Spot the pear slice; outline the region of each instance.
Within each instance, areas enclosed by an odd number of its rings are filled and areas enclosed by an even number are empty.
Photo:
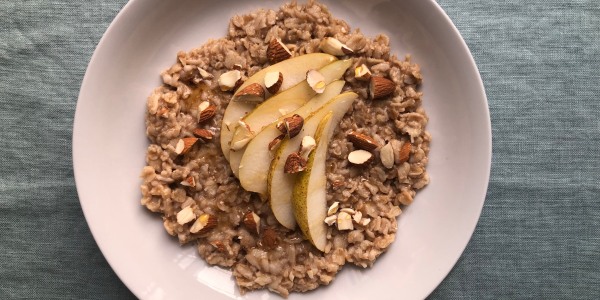
[[[338,122],[348,110],[357,96],[355,93],[347,92],[332,99],[320,109],[305,119],[304,129],[298,136],[293,139],[284,139],[277,150],[270,166],[269,171],[267,185],[267,195],[269,199],[271,208],[277,220],[284,226],[290,229],[295,229],[296,218],[294,216],[292,206],[292,192],[294,188],[295,180],[297,176],[284,173],[284,167],[287,157],[292,153],[297,151],[300,147],[302,140],[305,136],[312,136],[316,139],[314,135],[321,120],[330,111],[334,111],[334,121]]]
[[[312,69],[318,69],[336,60],[334,56],[322,53],[312,53],[288,59],[268,67],[254,74],[239,87],[236,93],[252,83],[258,83],[264,86],[264,76],[270,72],[281,72],[284,78],[279,91],[281,93],[291,88],[304,80],[305,80],[306,72]],[[234,96],[225,110],[222,122],[220,134],[221,149],[226,158],[229,160],[230,144],[234,131],[238,124],[238,120],[248,113],[253,110],[256,104],[236,101]]]
[[[256,134],[261,131],[264,127],[277,120],[283,113],[292,112],[308,102],[311,98],[317,94],[308,84],[305,80],[287,91],[276,95],[270,98],[258,106],[241,119]],[[328,84],[342,77],[345,72],[352,64],[352,60],[348,59],[349,60],[335,61],[318,70],[323,75],[325,84]],[[231,168],[235,176],[239,177],[239,167],[242,157],[245,152],[243,148],[235,151],[230,151],[230,155],[229,160]],[[246,130],[240,127],[236,127],[233,137],[229,145],[233,145],[243,139],[249,138]],[[340,93],[339,92],[330,96],[330,98]]]
[[[348,96],[347,107],[334,107],[323,117],[319,123],[314,136],[316,143],[315,149],[310,153],[305,171],[301,172],[295,182],[292,193],[292,198],[294,217],[305,237],[320,251],[324,251],[327,241],[327,227],[324,221],[327,212],[326,187],[326,159],[329,146],[329,142],[337,126],[357,95],[354,93],[354,97]]]
[[[239,162],[239,176],[240,182],[243,188],[249,191],[258,193],[265,196],[267,192],[267,178],[273,154],[268,148],[269,143],[282,134],[276,127],[277,123],[284,118],[292,115],[297,114],[306,119],[310,114],[324,106],[328,101],[337,96],[341,91],[346,81],[342,80],[332,82],[328,85],[323,93],[316,96],[303,106],[292,112],[284,116],[267,126],[251,140],[247,147],[244,149],[243,154]],[[242,151],[231,152],[230,162],[233,162]]]

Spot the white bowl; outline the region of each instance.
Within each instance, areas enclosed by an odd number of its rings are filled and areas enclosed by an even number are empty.
[[[89,64],[80,92],[75,118],[73,138],[73,161],[78,192],[86,219],[99,246],[112,268],[136,296],[146,299],[220,299],[224,298],[275,299],[280,297],[265,291],[253,292],[241,297],[229,271],[207,265],[197,257],[194,247],[182,247],[165,233],[159,217],[150,213],[140,205],[139,176],[148,142],[145,136],[144,118],[146,98],[154,87],[160,85],[159,72],[174,63],[177,51],[194,48],[211,38],[224,36],[230,16],[261,7],[277,8],[281,3],[272,1],[131,0],[115,19],[100,42]],[[360,27],[369,37],[381,32],[390,36],[393,52],[400,56],[411,52],[414,62],[421,65],[424,78],[424,105],[430,117],[428,128],[433,138],[428,169],[432,183],[417,195],[415,201],[400,217],[396,241],[371,269],[363,270],[346,266],[330,285],[305,294],[293,293],[289,299],[316,297],[323,299],[417,299],[426,297],[444,278],[458,259],[469,240],[478,220],[485,198],[491,162],[491,129],[486,97],[478,71],[466,45],[449,19],[433,0],[374,1],[352,0],[339,2],[325,1],[334,15],[348,21],[352,28]]]

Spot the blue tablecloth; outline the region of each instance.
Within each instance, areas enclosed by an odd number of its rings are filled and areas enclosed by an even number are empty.
[[[600,2],[595,0],[473,1],[440,0],[441,4],[465,38],[480,69],[489,99],[493,131],[493,162],[489,189],[482,216],[472,239],[457,265],[432,295],[431,299],[600,299]],[[0,298],[73,299],[126,299],[134,297],[110,269],[94,241],[84,220],[76,193],[71,162],[72,122],[80,84],[90,57],[103,33],[126,0],[83,1],[67,0],[6,1],[0,2],[0,140],[4,145],[0,150]]]

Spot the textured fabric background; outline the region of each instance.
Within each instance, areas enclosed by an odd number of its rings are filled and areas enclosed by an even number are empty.
[[[463,35],[477,62],[487,90],[493,126],[493,163],[490,184],[484,210],[474,235],[458,264],[430,298],[435,299],[599,299],[600,293],[600,4],[597,0],[469,1],[439,0]],[[79,87],[88,62],[98,41],[111,21],[126,1],[36,0],[38,1],[0,1],[0,136],[0,247],[0,299],[23,298],[50,299],[128,299],[134,297],[111,270],[98,249],[84,221],[74,185],[71,157],[72,123]]]

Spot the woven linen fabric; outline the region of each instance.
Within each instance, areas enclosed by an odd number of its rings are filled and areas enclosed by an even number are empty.
[[[493,132],[493,159],[490,183],[484,208],[475,233],[461,258],[448,276],[431,295],[430,299],[600,299],[600,2],[595,0],[463,1],[439,0],[440,4],[456,25],[470,48],[483,78],[489,102]],[[0,299],[130,299],[135,298],[111,270],[90,234],[79,204],[73,177],[71,154],[72,123],[79,89],[87,64],[100,37],[126,1],[35,0],[35,1],[0,1],[0,139],[4,145],[0,150]]]

